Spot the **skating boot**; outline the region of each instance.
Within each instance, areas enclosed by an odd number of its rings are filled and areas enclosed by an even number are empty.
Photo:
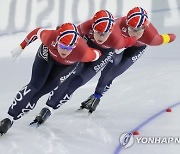
[[[89,110],[89,113],[91,113],[96,110],[96,108],[100,101],[100,98],[98,98],[93,95],[91,95],[87,100],[81,103],[80,110],[85,109]]]
[[[35,117],[34,121],[30,123],[30,125],[35,124],[37,124],[37,127],[43,123],[48,119],[51,114],[51,111],[47,108],[42,108],[42,109],[39,114]]]
[[[8,118],[3,119],[0,123],[0,134],[2,135],[6,133],[12,125],[14,123]]]

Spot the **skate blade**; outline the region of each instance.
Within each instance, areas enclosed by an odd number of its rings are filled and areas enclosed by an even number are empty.
[[[74,112],[76,112],[84,110],[86,108],[81,107]]]
[[[36,123],[34,123],[29,126],[34,127],[38,128],[41,124],[37,123]]]
[[[92,113],[88,112],[88,116],[92,115]]]
[[[88,111],[88,109],[84,108],[80,108],[76,110],[75,113],[80,113],[87,114],[87,116],[88,116],[92,115],[93,111]]]
[[[0,133],[0,136],[2,136],[6,133]]]
[[[88,116],[92,115],[93,111],[89,111],[88,114]]]
[[[30,126],[33,125],[37,123],[38,122],[34,120],[34,121],[29,124]]]
[[[34,121],[29,124],[29,125],[33,127],[33,126],[37,128],[42,124],[36,121]]]

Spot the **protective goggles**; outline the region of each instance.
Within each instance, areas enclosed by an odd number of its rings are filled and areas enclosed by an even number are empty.
[[[128,29],[128,30],[136,32],[138,32],[145,29],[145,27],[143,26],[138,28],[134,28],[129,26]]]
[[[75,48],[71,46],[66,46],[60,43],[58,43],[58,45],[61,49],[69,51],[71,51]]]
[[[109,35],[112,31],[105,32],[101,32],[94,30],[94,33],[98,33],[99,35],[104,36]]]

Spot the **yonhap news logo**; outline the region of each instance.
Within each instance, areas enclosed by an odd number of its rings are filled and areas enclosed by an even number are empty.
[[[126,133],[121,134],[120,139],[119,137],[119,141],[122,146],[122,148],[127,148],[131,147],[134,143],[135,140],[134,137],[133,133],[129,132],[131,133],[124,132]]]
[[[145,136],[141,136],[135,137],[132,132],[128,133],[127,132],[122,134],[121,134],[119,138],[119,143],[121,144],[122,148],[127,148],[131,147],[134,143],[141,144],[167,144],[165,145],[170,144],[180,144],[180,137],[171,136],[161,137]]]
[[[136,142],[139,144],[180,144],[180,137],[171,137],[173,136],[165,137],[148,137],[144,136],[142,137],[138,137],[136,138]]]

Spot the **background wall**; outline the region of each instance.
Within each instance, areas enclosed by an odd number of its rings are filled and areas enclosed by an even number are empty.
[[[180,53],[179,49],[180,35],[180,0],[0,0],[0,120],[6,117],[8,109],[18,91],[30,81],[32,66],[34,57],[41,42],[37,40],[26,48],[18,61],[12,63],[10,51],[18,46],[30,30],[38,26],[49,27],[54,27],[58,24],[69,21],[77,24],[82,21],[89,19],[98,10],[103,8],[109,10],[116,16],[126,15],[129,9],[135,6],[143,6],[149,13],[150,20],[160,33],[175,33],[178,38],[172,43],[155,47],[149,46],[146,51],[140,59],[122,75],[115,79],[114,83],[108,93],[102,99],[100,104],[95,113],[88,117],[86,112],[79,113],[75,112],[80,105],[80,103],[93,93],[98,80],[98,75],[85,85],[76,91],[71,100],[60,108],[43,126],[37,129],[28,126],[29,124],[44,106],[48,96],[41,98],[34,110],[15,123],[7,135],[0,137],[0,153],[5,154],[85,154],[113,154],[119,144],[119,138],[120,134],[131,130],[153,115],[173,104],[180,101]],[[143,127],[140,131],[140,136],[154,136],[158,137],[173,136],[179,136],[180,124],[180,106],[172,109],[172,113],[165,113],[159,116]],[[125,154],[150,154],[155,153],[162,154],[178,154],[180,150],[179,144],[155,144],[147,145],[135,143],[133,147],[124,150],[118,153]]]
[[[180,6],[180,1],[178,0],[118,0],[0,0],[0,35],[10,34],[20,32],[25,32],[38,26],[47,27],[54,27],[59,24],[66,22],[70,22],[77,23],[84,21],[92,17],[95,12],[101,9],[106,9],[112,12],[116,17],[121,16],[125,16],[129,9],[135,6],[140,6],[146,9],[149,14],[150,19],[154,24],[158,20],[161,26],[169,27],[180,26],[180,14],[179,10]],[[161,12],[161,16],[158,15],[158,12]]]

